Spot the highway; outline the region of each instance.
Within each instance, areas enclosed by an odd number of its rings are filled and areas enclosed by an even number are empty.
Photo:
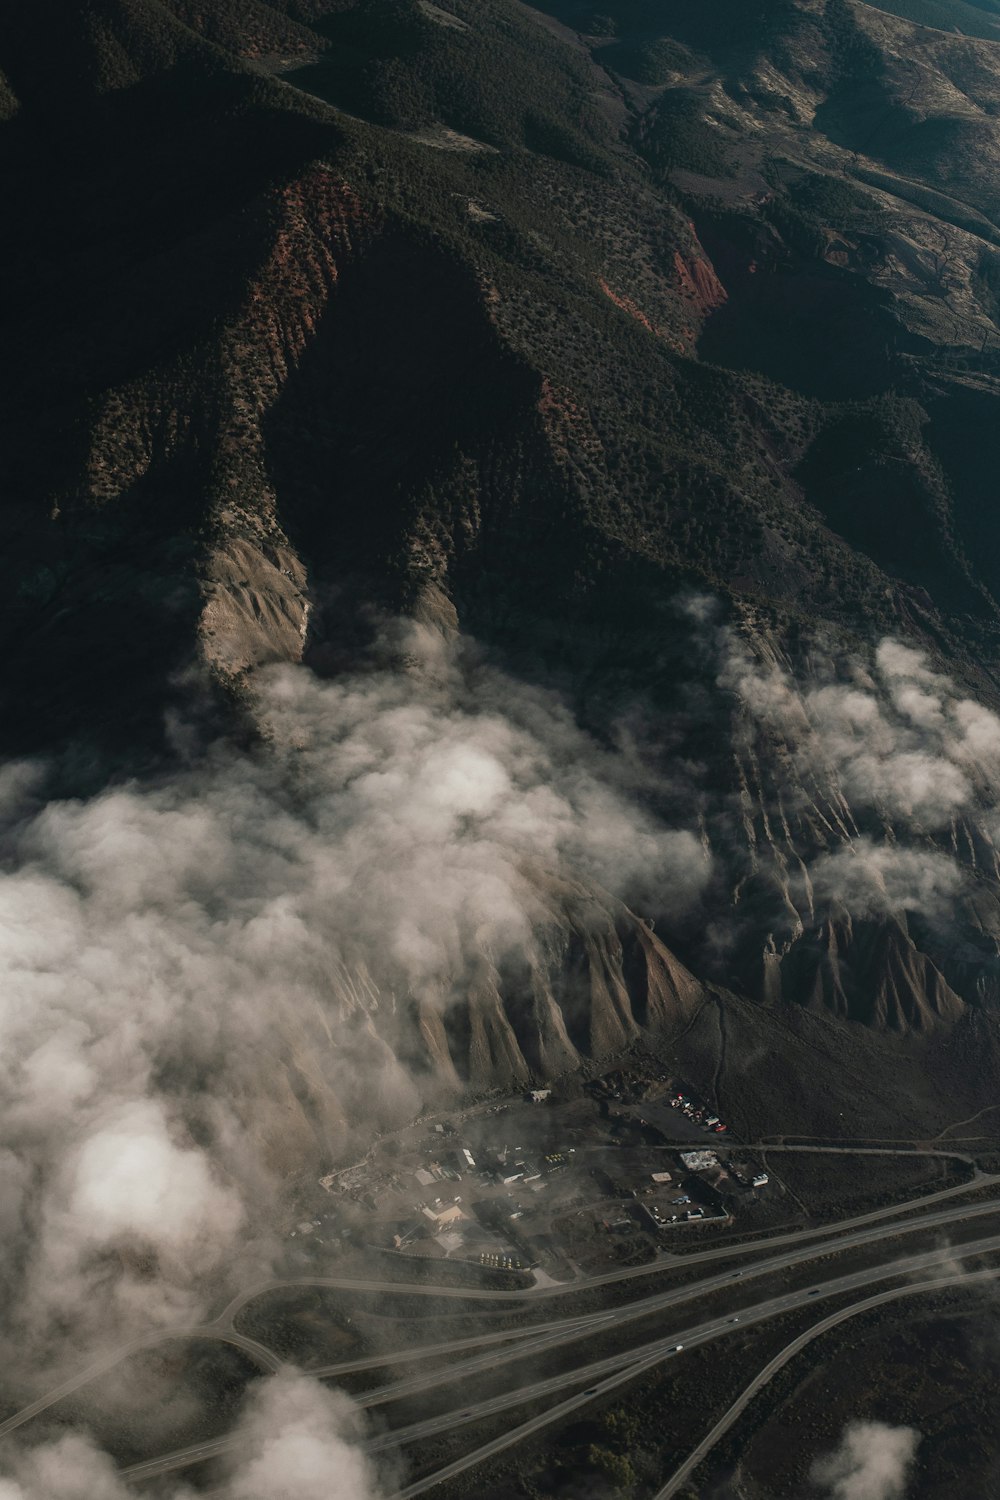
[[[268,1373],[277,1373],[284,1363],[267,1347],[232,1330],[219,1329],[215,1324],[203,1326],[197,1325],[148,1334],[118,1347],[96,1360],[80,1372],[0,1423],[0,1438],[4,1437],[93,1380],[108,1372],[129,1356],[170,1341],[206,1339],[231,1345],[246,1353]]]
[[[837,1325],[862,1313],[893,1301],[938,1290],[946,1286],[959,1285],[966,1286],[1000,1278],[1000,1268],[981,1271],[939,1277],[881,1293],[828,1316],[795,1338],[756,1375],[720,1420],[657,1493],[653,1500],[671,1500],[678,1492],[721,1439],[727,1433],[760,1390],[808,1344]]]
[[[814,1243],[813,1231],[804,1232],[809,1244],[743,1266],[625,1303],[612,1310],[535,1324],[523,1330],[506,1330],[482,1337],[481,1343],[493,1339],[498,1343],[550,1331],[577,1336],[612,1318],[618,1324],[639,1318],[732,1284],[736,1280],[750,1281],[831,1254],[934,1228],[947,1228],[1000,1213],[1000,1200],[994,1199],[855,1230]],[[619,1284],[632,1279],[632,1269],[527,1292],[468,1289],[330,1277],[268,1283],[264,1290],[317,1286],[348,1291],[455,1298],[504,1304],[530,1299],[532,1303],[557,1298],[561,1295]],[[663,1273],[719,1258],[718,1251],[707,1251],[691,1257],[660,1260],[640,1269],[647,1275],[651,1269]],[[729,1259],[745,1250],[770,1249],[787,1241],[798,1242],[800,1235],[778,1237],[760,1246],[725,1248],[725,1257]],[[409,1357],[405,1349],[373,1360],[375,1365],[392,1360],[403,1363]],[[344,1373],[357,1366],[346,1364],[326,1369],[322,1373]],[[503,1351],[493,1356],[498,1363],[506,1357]],[[207,1327],[227,1327],[221,1321]]]
[[[519,1361],[526,1353],[555,1348],[595,1334],[604,1326],[613,1325],[616,1329],[663,1313],[715,1291],[736,1289],[737,1280],[741,1288],[756,1279],[767,1277],[815,1259],[812,1251],[799,1251],[742,1269],[737,1273],[729,1272],[652,1295],[612,1309],[563,1321],[558,1320],[524,1330],[524,1339],[503,1348],[448,1367],[445,1372],[418,1376],[394,1384],[389,1390],[397,1396],[414,1394],[446,1381],[458,1380],[487,1368],[494,1369]],[[900,1258],[863,1272],[861,1281],[837,1285],[838,1292],[854,1285],[868,1285],[889,1275],[907,1274],[921,1264],[919,1255],[916,1261],[912,1257]],[[868,1231],[863,1238],[851,1239],[850,1243],[868,1243],[874,1232]],[[988,1205],[990,1214],[997,1214],[997,1205]],[[955,1255],[970,1253],[960,1246]],[[376,1404],[370,1393],[365,1399],[370,1404]],[[935,1259],[939,1259],[942,1252],[933,1252]]]
[[[1000,1252],[1000,1233],[955,1248],[950,1246],[901,1257],[877,1267],[851,1272],[741,1308],[738,1314],[717,1315],[690,1326],[677,1328],[645,1345],[612,1354],[532,1384],[516,1383],[513,1388],[415,1424],[387,1432],[366,1445],[372,1453],[398,1447],[499,1414],[508,1409],[580,1386],[587,1388],[464,1457],[442,1471],[412,1484],[401,1495],[416,1495],[572,1413],[676,1353],[679,1344],[688,1349],[822,1300],[860,1291],[880,1282],[916,1274],[960,1260]],[[368,1409],[466,1379],[471,1375],[492,1373],[499,1365],[495,1355],[488,1355],[360,1395],[357,1403]],[[134,1480],[152,1478],[231,1451],[237,1441],[228,1435],[183,1449],[122,1471],[122,1477]],[[562,1335],[525,1339],[510,1352],[511,1360],[522,1360],[541,1350],[551,1350],[580,1336],[579,1327]],[[864,1308],[900,1294],[900,1288],[833,1315],[818,1331]],[[587,1320],[592,1334],[600,1323],[620,1326],[622,1320],[614,1313],[604,1313]],[[938,1276],[933,1281],[919,1283],[924,1289],[948,1284],[956,1278]]]
[[[284,1363],[271,1349],[234,1329],[233,1320],[248,1303],[270,1291],[301,1287],[325,1287],[350,1292],[457,1299],[466,1304],[484,1302],[507,1308],[556,1303],[565,1296],[736,1257],[751,1257],[736,1270],[723,1271],[598,1312],[557,1317],[518,1329],[507,1329],[347,1360],[310,1372],[319,1379],[415,1362],[434,1356],[470,1355],[439,1370],[412,1375],[363,1396],[362,1404],[373,1407],[512,1364],[599,1332],[603,1325],[641,1321],[723,1288],[735,1288],[818,1258],[935,1228],[949,1228],[1000,1213],[1000,1195],[964,1205],[951,1200],[999,1184],[1000,1176],[983,1176],[974,1185],[962,1185],[816,1229],[792,1232],[746,1245],[726,1245],[684,1256],[661,1257],[649,1265],[564,1283],[510,1291],[335,1277],[275,1279],[257,1284],[234,1296],[213,1321],[154,1332],[105,1353],[80,1372],[0,1422],[0,1438],[11,1433],[133,1354],[172,1340],[215,1339],[242,1350],[265,1372],[276,1373]],[[848,1283],[824,1281],[819,1294],[829,1296],[905,1273],[943,1258],[962,1258],[1000,1246],[991,1240],[941,1251],[892,1261],[853,1275],[862,1279]],[[231,1439],[221,1438],[167,1455],[122,1472],[137,1481],[226,1452]],[[597,1370],[598,1394],[636,1376],[641,1361],[665,1358],[660,1341],[646,1350],[615,1357],[615,1368],[604,1374]],[[802,1293],[790,1293],[739,1313],[741,1323],[771,1316],[800,1304]],[[594,1397],[584,1393],[531,1420],[533,1432]],[[716,1321],[674,1336],[686,1343],[719,1336],[725,1331]],[[490,1399],[511,1405],[530,1398],[519,1389]],[[478,1419],[476,1410],[471,1417],[451,1420],[452,1425]],[[519,1428],[512,1442],[531,1435]],[[403,1439],[397,1433],[386,1438],[396,1444]],[[564,1386],[579,1382],[560,1376]]]
[[[723,1245],[693,1253],[662,1255],[650,1263],[564,1283],[499,1291],[453,1286],[441,1286],[377,1280],[360,1280],[340,1277],[275,1279],[260,1282],[236,1295],[209,1326],[228,1328],[245,1305],[262,1295],[299,1286],[312,1286],[367,1293],[413,1295],[507,1302],[553,1298],[630,1281],[689,1266],[762,1253],[780,1247],[833,1239],[856,1229],[885,1222],[909,1214],[918,1215],[925,1226],[960,1218],[960,1213],[923,1217],[928,1207],[989,1188],[1000,1188],[1000,1174],[982,1174],[972,1183],[960,1184],[914,1199],[812,1229],[791,1231],[749,1243]],[[994,1211],[1000,1209],[1000,1196],[990,1202]],[[901,1226],[918,1222],[915,1218],[902,1220]]]
[[[634,1351],[632,1362],[604,1379],[591,1382],[586,1389],[399,1491],[394,1500],[410,1500],[538,1433],[546,1427],[570,1417],[592,1401],[609,1394],[676,1355],[681,1344],[685,1350],[764,1321],[812,1302],[812,1288],[804,1290],[779,1296],[739,1313],[737,1326],[728,1317],[677,1331],[647,1350]],[[859,1272],[825,1283],[818,1292],[820,1298],[841,1295],[890,1276],[906,1274],[1000,1250],[1000,1234],[971,1245],[942,1249],[895,1263],[894,1268]],[[943,1276],[868,1299],[824,1320],[824,1328],[808,1330],[813,1337],[860,1311],[901,1296],[973,1279],[962,1276]],[[584,1368],[562,1378],[563,1387],[575,1383],[587,1372]],[[791,1345],[781,1353],[789,1359],[798,1351]],[[762,1371],[755,1389],[767,1382]],[[469,1420],[463,1413],[462,1422]]]

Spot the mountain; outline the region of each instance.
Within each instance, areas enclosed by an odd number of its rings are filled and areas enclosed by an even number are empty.
[[[1000,707],[1000,523],[993,497],[1000,434],[1000,8],[983,0],[721,0],[695,5],[675,0],[274,0],[39,0],[0,15],[0,154],[8,200],[0,231],[3,754],[46,759],[54,795],[89,795],[122,778],[170,775],[180,714],[204,736],[257,743],[256,680],[268,663],[301,662],[331,681],[373,659],[383,621],[404,616],[448,639],[468,635],[513,679],[559,693],[599,744],[639,717],[650,776],[636,795],[658,816],[695,825],[714,872],[696,916],[647,890],[641,915],[597,883],[563,870],[536,913],[536,945],[547,961],[519,985],[486,962],[457,1009],[364,1014],[393,1055],[457,1088],[549,1075],[657,1032],[679,1033],[719,995],[775,1038],[790,1024],[847,1027],[853,1049],[884,1066],[881,1040],[994,1035],[1000,967],[1000,873],[994,848],[992,712]],[[910,652],[909,666],[875,667],[883,641]],[[868,781],[861,749],[878,727]]]

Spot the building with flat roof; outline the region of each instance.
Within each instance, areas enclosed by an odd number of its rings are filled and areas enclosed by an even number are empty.
[[[713,1153],[706,1150],[680,1151],[680,1160],[687,1169],[694,1172],[700,1172],[714,1169],[719,1166],[718,1157]]]
[[[434,1233],[465,1220],[467,1216],[457,1202],[445,1204],[439,1201],[433,1205],[425,1205],[421,1208],[421,1212],[434,1226]]]

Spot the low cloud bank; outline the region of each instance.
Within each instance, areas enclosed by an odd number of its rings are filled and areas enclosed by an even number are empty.
[[[854,807],[876,809],[916,829],[931,831],[947,826],[958,813],[980,807],[984,796],[993,802],[1000,769],[1000,718],[975,701],[960,696],[950,679],[928,667],[926,654],[888,638],[881,641],[874,654],[873,671],[859,659],[838,654],[815,664],[812,680],[799,683],[781,662],[756,660],[736,637],[725,631],[720,684],[737,695],[752,718],[779,733],[789,745],[797,771],[808,784],[824,779]]]
[[[187,768],[167,782],[113,788],[87,801],[43,802],[41,769],[16,765],[0,770],[0,1270],[10,1365],[47,1384],[56,1365],[155,1326],[198,1322],[226,1281],[255,1281],[274,1254],[266,1229],[282,1178],[310,1150],[335,1160],[355,1129],[409,1116],[421,1105],[421,1081],[384,1039],[406,1007],[464,1004],[474,973],[529,956],[546,912],[538,891],[546,873],[586,881],[641,909],[680,914],[697,908],[712,869],[692,829],[668,826],[647,811],[651,778],[634,746],[616,754],[581,733],[560,701],[487,668],[468,649],[413,628],[402,643],[409,666],[324,683],[302,668],[261,673],[259,710],[267,744],[251,754],[220,743],[191,755]],[[782,728],[805,783],[819,765],[856,801],[887,808],[908,827],[934,829],[975,804],[983,779],[1000,767],[1000,720],[959,696],[909,648],[883,642],[874,676],[797,688],[784,668],[761,666],[730,641],[722,680],[758,721]],[[241,1465],[230,1475],[226,1500],[290,1493],[366,1500],[377,1492],[348,1409],[311,1383],[289,1376],[263,1384],[248,1405]],[[843,835],[811,863],[813,889],[867,910],[921,908],[950,901],[962,876],[947,853],[879,844],[842,816]],[[74,1434],[23,1455],[0,1486],[0,1500],[118,1500],[123,1492],[107,1458]],[[894,1500],[896,1491],[851,1489],[851,1470],[822,1479],[835,1500]]]
[[[384,1492],[375,1469],[361,1449],[362,1427],[359,1411],[345,1394],[327,1389],[292,1369],[258,1384],[251,1390],[234,1433],[238,1456],[221,1488],[212,1492],[221,1500],[326,1500],[378,1500]],[[0,1480],[0,1500],[130,1500],[135,1492],[121,1480],[111,1459],[82,1434],[70,1433],[52,1443],[24,1450]],[[156,1491],[162,1500],[195,1500],[196,1492],[182,1483]]]
[[[260,712],[268,744],[255,754],[212,745],[166,784],[118,787],[90,800],[41,803],[38,769],[10,766],[0,780],[0,1221],[6,1298],[18,1347],[87,1346],[131,1328],[198,1319],[215,1272],[252,1280],[269,1258],[261,1231],[279,1177],[310,1151],[335,1159],[352,1129],[410,1115],[420,1104],[419,1084],[384,1039],[406,1006],[462,1003],[476,966],[530,953],[539,914],[538,873],[552,870],[597,884],[625,899],[681,909],[696,899],[708,872],[706,857],[691,833],[662,826],[635,799],[635,765],[586,738],[556,698],[515,683],[434,636],[414,629],[403,641],[409,666],[324,684],[303,668],[274,669],[260,679]],[[305,1119],[303,1092],[320,1124]]]
[[[772,742],[770,774],[777,765],[786,779],[772,789],[766,772],[759,791],[779,846],[794,819],[798,838],[804,860],[801,900],[838,901],[860,916],[917,910],[930,917],[945,915],[965,885],[967,872],[983,861],[996,876],[1000,771],[1000,717],[960,693],[948,677],[931,669],[925,653],[888,638],[880,641],[869,663],[842,651],[814,652],[800,676],[775,655],[756,651],[723,626],[714,630],[719,685],[739,702],[753,767],[761,747],[752,738],[762,735]]]
[[[464,1005],[474,976],[529,957],[547,915],[539,886],[547,872],[595,884],[647,912],[695,911],[712,870],[692,829],[667,826],[644,809],[663,787],[634,743],[616,752],[583,735],[559,700],[490,669],[469,648],[412,627],[395,645],[409,665],[325,683],[296,667],[261,674],[259,710],[268,743],[253,754],[214,744],[166,783],[116,787],[87,801],[43,802],[37,767],[8,766],[0,777],[0,1272],[14,1340],[32,1347],[116,1338],[120,1330],[198,1319],[217,1272],[251,1280],[273,1253],[263,1230],[282,1175],[309,1155],[337,1159],[358,1123],[369,1129],[416,1112],[422,1083],[389,1040],[409,1008]],[[826,797],[827,849],[812,849],[800,878],[811,900],[841,901],[858,913],[947,910],[965,879],[952,851],[915,835],[976,804],[980,788],[1000,767],[1000,719],[961,696],[910,647],[882,641],[871,673],[854,661],[798,686],[782,664],[755,659],[726,631],[717,632],[722,685],[790,748],[803,799]],[[879,805],[914,842],[877,838],[851,821],[858,807]]]

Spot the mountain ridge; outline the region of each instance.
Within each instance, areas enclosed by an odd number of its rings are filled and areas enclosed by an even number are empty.
[[[167,773],[176,760],[178,716],[203,714],[206,738],[260,740],[259,670],[285,661],[333,682],[380,657],[385,620],[410,616],[443,638],[470,637],[515,679],[559,694],[597,743],[616,743],[636,716],[650,772],[640,795],[659,817],[693,820],[715,865],[714,887],[696,918],[654,892],[633,907],[569,871],[535,915],[551,971],[504,977],[484,956],[456,1010],[380,993],[365,1025],[440,1086],[484,1088],[553,1074],[688,1025],[697,1007],[725,989],[758,1003],[765,1031],[781,1005],[922,1040],[995,1023],[998,882],[992,845],[992,748],[971,769],[925,738],[899,703],[938,693],[937,724],[999,707],[1000,533],[988,502],[998,428],[1000,51],[845,0],[789,0],[764,8],[551,0],[540,13],[506,0],[381,6],[358,0],[238,6],[219,0],[92,0],[63,32],[57,4],[0,20],[0,69],[7,82],[0,142],[15,209],[0,241],[7,357],[3,426],[5,753],[48,756],[61,793]],[[806,764],[815,706],[841,682],[886,735],[885,782],[927,760],[963,782],[950,816],[843,788],[859,760]],[[870,867],[869,844],[956,869],[954,890],[920,885],[920,910],[895,876],[842,902],[843,851]],[[902,688],[873,665],[886,638],[924,655]],[[803,700],[780,725],[752,710],[784,676]],[[753,658],[741,678],[699,609]]]

